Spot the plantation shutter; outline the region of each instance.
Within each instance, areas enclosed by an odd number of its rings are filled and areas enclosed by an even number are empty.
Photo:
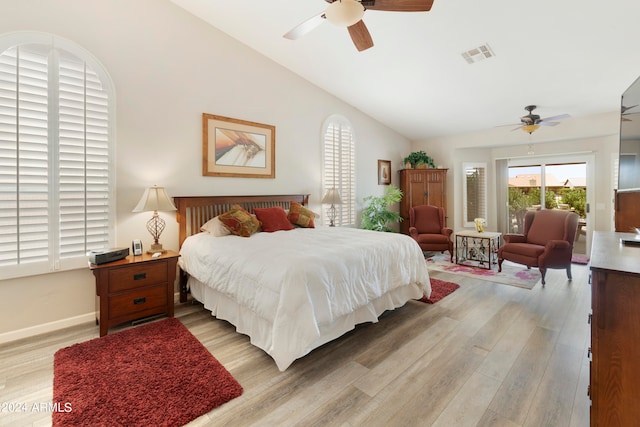
[[[486,215],[486,202],[487,198],[486,189],[486,168],[482,167],[474,167],[466,170],[466,216],[465,221],[468,223],[473,223],[475,218],[484,218]]]
[[[324,135],[324,174],[323,181],[324,193],[332,188],[338,189],[343,203],[337,206],[335,225],[355,225],[355,144],[351,126],[344,120],[333,119],[328,122]]]
[[[68,55],[61,55],[59,69],[59,158],[60,254],[61,259],[85,255],[88,250],[107,246],[109,237],[109,176],[108,172],[109,134],[108,100],[95,73],[88,69],[84,62]]]
[[[107,247],[110,239],[109,205],[109,99],[97,76],[84,61],[63,50],[54,50],[50,44],[24,44],[5,50],[0,56],[0,278],[21,276],[86,265],[86,252],[91,249]]]

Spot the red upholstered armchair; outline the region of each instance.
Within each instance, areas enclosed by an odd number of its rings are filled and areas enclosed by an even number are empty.
[[[445,214],[443,208],[429,205],[419,205],[411,208],[409,212],[409,234],[419,245],[423,251],[449,251],[451,261],[453,254],[453,243],[450,237],[453,231],[445,226]]]
[[[547,268],[566,269],[568,279],[571,280],[571,262],[574,240],[579,218],[577,214],[570,211],[560,210],[541,210],[539,211],[528,211],[524,217],[524,234],[507,234],[503,235],[505,243],[498,251],[498,263],[500,272],[504,260],[506,260],[525,265],[529,268],[538,267],[542,277],[542,284],[545,285],[545,276]]]

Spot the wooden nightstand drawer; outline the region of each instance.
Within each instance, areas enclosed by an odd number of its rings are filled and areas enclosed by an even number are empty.
[[[109,294],[113,293],[167,282],[167,266],[166,262],[147,262],[111,270],[109,272]]]
[[[167,293],[165,284],[158,286],[127,292],[120,295],[115,295],[109,298],[109,318],[117,318],[126,315],[135,315],[136,313],[164,306],[167,306]]]

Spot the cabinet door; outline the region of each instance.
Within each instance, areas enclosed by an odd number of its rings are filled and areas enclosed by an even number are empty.
[[[441,171],[427,171],[426,189],[425,190],[426,204],[442,207],[446,209],[445,202],[444,173]]]
[[[428,198],[428,187],[426,174],[421,171],[411,171],[409,174],[407,195],[409,199],[409,207],[427,204]]]

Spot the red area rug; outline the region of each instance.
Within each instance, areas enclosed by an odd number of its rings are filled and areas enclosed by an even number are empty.
[[[53,402],[59,409],[52,416],[53,426],[181,426],[220,405],[242,394],[242,388],[232,376],[188,330],[180,321],[174,318],[163,320],[123,331],[61,349],[54,354],[54,383]]]
[[[430,278],[430,280],[432,291],[430,297],[423,296],[419,301],[431,304],[434,304],[455,291],[455,290],[459,288],[458,284],[451,282],[449,282],[434,278]]]

